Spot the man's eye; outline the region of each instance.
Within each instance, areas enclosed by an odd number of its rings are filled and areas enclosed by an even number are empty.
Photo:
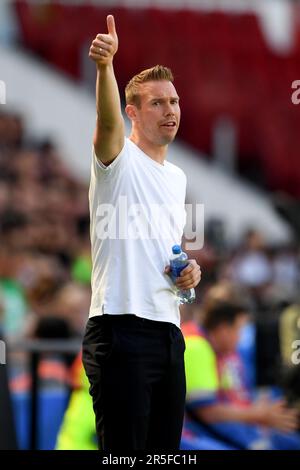
[[[154,107],[155,106],[159,104],[159,102],[153,102]]]

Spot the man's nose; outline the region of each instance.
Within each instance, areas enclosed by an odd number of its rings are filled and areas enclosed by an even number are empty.
[[[165,111],[165,115],[168,116],[175,116],[174,110],[173,109],[171,105],[171,104],[167,105],[166,106]]]

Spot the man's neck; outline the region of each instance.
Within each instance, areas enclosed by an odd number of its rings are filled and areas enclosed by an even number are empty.
[[[162,165],[164,165],[165,158],[167,153],[168,145],[160,146],[156,145],[152,143],[139,138],[139,136],[133,133],[128,138],[136,145],[147,155],[152,159],[158,163]]]

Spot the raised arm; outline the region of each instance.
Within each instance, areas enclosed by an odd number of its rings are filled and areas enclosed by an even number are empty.
[[[94,143],[95,153],[98,159],[103,163],[107,165],[111,163],[117,156],[120,152],[124,144],[124,121],[122,116],[120,99],[118,87],[114,73],[113,64],[113,58],[118,48],[118,38],[115,26],[114,17],[110,14],[107,18],[107,24],[108,34],[98,34],[92,42],[89,53],[89,57],[96,63],[97,70],[96,91],[96,106],[97,114],[96,127],[94,135]]]

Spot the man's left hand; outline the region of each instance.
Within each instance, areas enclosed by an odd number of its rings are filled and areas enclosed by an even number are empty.
[[[181,271],[180,275],[176,280],[176,286],[180,289],[185,290],[190,289],[196,287],[199,283],[201,279],[201,271],[200,267],[194,259],[190,259],[192,260],[188,260],[188,266]],[[168,265],[165,269],[165,273],[169,273],[170,272],[170,268]]]

